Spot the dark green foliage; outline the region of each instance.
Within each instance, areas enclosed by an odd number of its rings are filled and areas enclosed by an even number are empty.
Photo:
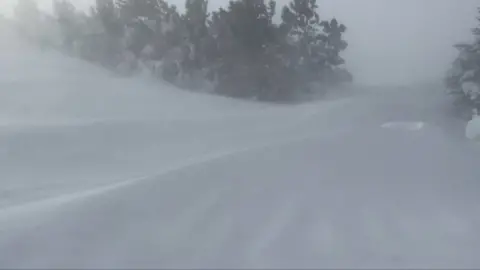
[[[262,99],[270,94],[266,92],[273,90],[270,86],[270,78],[271,72],[272,54],[269,50],[275,43],[277,26],[273,24],[272,19],[275,13],[271,6],[261,0],[239,0],[230,2],[227,10],[221,10],[213,15],[212,22],[212,26],[217,31],[216,36],[221,61],[217,62],[219,84],[217,88],[217,92],[233,96],[251,98],[258,98]]]
[[[458,56],[453,63],[444,81],[445,85],[448,89],[448,93],[455,97],[455,105],[459,107],[462,110],[480,109],[480,28],[476,27],[472,31],[475,41],[471,43],[460,43],[453,46],[460,52]],[[476,19],[480,22],[480,16]],[[478,11],[480,14],[480,7]]]
[[[191,48],[190,57],[186,58],[186,63],[185,64],[188,69],[201,69],[209,63],[207,58],[209,42],[208,29],[207,21],[209,17],[208,8],[208,0],[187,0],[185,5],[186,11],[182,18],[185,28],[188,42],[192,45]]]
[[[96,0],[95,12],[98,18],[102,23],[104,27],[107,34],[112,37],[121,38],[124,34],[124,25],[121,23],[117,9],[113,0]]]
[[[347,48],[347,43],[342,39],[347,27],[335,20],[322,20],[317,12],[318,6],[316,0],[293,0],[281,9],[281,22],[275,22],[277,3],[273,0],[231,0],[222,8],[209,12],[208,0],[185,0],[185,12],[181,14],[165,0],[96,0],[88,15],[79,15],[69,0],[53,0],[55,16],[61,28],[65,47],[70,49],[80,47],[79,56],[90,61],[98,62],[112,69],[118,68],[119,65],[126,69],[138,67],[138,61],[148,62],[161,61],[162,65],[155,64],[152,72],[173,83],[200,77],[213,83],[216,93],[229,96],[272,101],[289,101],[302,91],[310,91],[313,84],[331,85],[342,82],[350,82],[354,77],[342,66],[345,62],[340,53]],[[18,0],[27,3],[33,0]]]
[[[53,0],[53,7],[54,15],[58,22],[62,32],[63,36],[63,48],[70,52],[73,50],[75,40],[79,35],[79,30],[77,22],[75,19],[76,15],[76,10],[74,5],[70,1],[66,0]]]

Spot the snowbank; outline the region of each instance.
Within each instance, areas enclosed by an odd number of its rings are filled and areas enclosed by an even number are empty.
[[[474,116],[472,120],[469,121],[466,127],[466,131],[465,134],[467,138],[471,140],[480,142],[480,116]]]
[[[381,126],[382,128],[398,130],[415,131],[421,130],[424,127],[425,123],[421,122],[405,122],[399,121],[401,122],[389,122],[385,123]]]

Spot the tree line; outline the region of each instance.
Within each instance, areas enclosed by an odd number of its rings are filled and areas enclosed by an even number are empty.
[[[445,84],[449,92],[455,99],[455,104],[465,118],[471,119],[472,115],[478,115],[480,112],[480,25],[471,30],[473,41],[469,42],[455,44],[454,46],[459,52],[451,67],[448,71],[445,80]],[[479,23],[480,21],[480,16],[476,18]],[[477,10],[480,15],[480,7]]]
[[[18,0],[15,12],[19,30],[23,35],[45,48],[56,48],[68,54],[96,63],[121,74],[128,75],[144,70],[169,82],[185,88],[199,88],[209,85],[216,94],[266,101],[290,101],[298,94],[314,91],[320,86],[330,87],[346,82],[351,82],[353,78],[345,67],[345,61],[340,54],[349,46],[343,37],[347,27],[335,19],[322,20],[319,15],[316,0],[293,0],[281,8],[281,12],[277,15],[277,3],[273,0],[231,0],[226,6],[210,12],[207,0],[186,0],[183,13],[165,0],[97,0],[88,12],[80,11],[68,0],[53,0],[53,15],[48,15],[39,11],[34,0]]]

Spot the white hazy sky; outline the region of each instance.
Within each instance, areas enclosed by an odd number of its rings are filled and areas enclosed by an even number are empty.
[[[348,27],[346,38],[350,45],[345,55],[348,67],[354,74],[357,81],[365,83],[408,83],[414,81],[423,81],[441,78],[452,59],[457,54],[451,45],[457,42],[471,39],[469,29],[476,25],[476,7],[480,7],[480,0],[318,0],[320,7],[320,14],[324,18],[336,17]],[[11,7],[17,0],[0,0],[0,9],[4,13],[10,13]],[[95,0],[72,0],[77,7],[84,8],[88,7]],[[43,9],[49,9],[51,5],[51,0],[36,0]],[[210,0],[211,7],[215,8],[227,2],[227,0]],[[169,0],[182,8],[184,0]],[[277,0],[279,6],[289,0]]]

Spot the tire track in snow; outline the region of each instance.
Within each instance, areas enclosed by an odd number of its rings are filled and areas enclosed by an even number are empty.
[[[262,253],[269,248],[279,236],[281,236],[284,231],[290,223],[295,222],[294,218],[296,214],[297,207],[295,198],[288,198],[288,200],[284,201],[280,207],[270,216],[264,227],[260,232],[255,239],[256,239],[248,249],[246,256],[248,264],[252,267],[259,268],[266,268],[269,266],[261,264],[261,259],[264,254]]]
[[[223,188],[219,189],[215,189],[211,190],[197,198],[185,209],[175,218],[169,221],[169,223],[174,225],[170,227],[175,229],[168,231],[168,235],[165,235],[165,242],[170,243],[169,249],[169,253],[174,253],[181,252],[182,249],[187,248],[182,244],[187,243],[191,240],[192,236],[191,232],[197,227],[200,222],[209,217],[208,212],[220,202],[224,194]]]
[[[198,235],[195,235],[196,239],[200,239],[204,245],[201,249],[196,249],[191,246],[189,251],[192,257],[188,266],[184,268],[206,268],[204,269],[213,268],[232,268],[227,259],[222,259],[222,261],[218,263],[218,254],[221,254],[223,248],[230,235],[232,234],[235,223],[231,216],[227,215],[221,215],[221,216],[210,219],[208,224],[203,231],[197,231]]]

